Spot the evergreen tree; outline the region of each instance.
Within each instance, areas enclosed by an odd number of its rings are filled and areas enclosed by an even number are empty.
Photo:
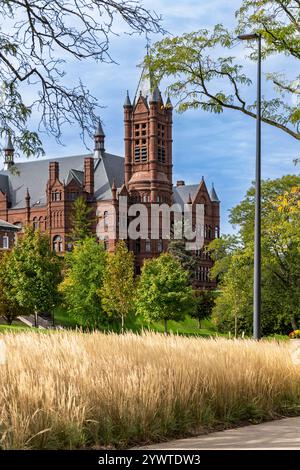
[[[86,238],[77,242],[72,252],[66,254],[66,267],[64,279],[60,286],[60,291],[64,297],[64,301],[68,314],[84,325],[90,328],[95,328],[100,326],[103,320],[103,311],[101,305],[101,301],[100,290],[102,286],[107,259],[107,255],[102,244],[98,244],[94,238]]]
[[[165,331],[167,334],[167,320],[173,320],[178,321],[183,320],[187,314],[192,314],[195,308],[195,300],[192,288],[189,284],[189,276],[188,272],[184,270],[179,262],[170,253],[165,253],[154,259],[145,261],[137,291],[136,308],[138,313],[142,315],[144,318],[152,321],[163,320],[165,325]]]
[[[169,241],[168,251],[181,265],[183,269],[189,273],[189,279],[191,284],[194,280],[195,274],[195,269],[197,265],[197,260],[194,254],[191,250],[186,250],[186,241],[183,239],[174,239],[174,238]]]
[[[23,237],[19,241],[7,258],[1,276],[5,276],[5,283],[9,286],[5,290],[5,296],[12,306],[16,304],[27,311],[35,314],[36,322],[38,313],[51,312],[61,299],[58,290],[58,286],[61,280],[61,273],[62,263],[60,258],[51,250],[48,236],[42,235],[39,231],[32,228],[27,228]]]
[[[84,197],[80,195],[75,201],[73,205],[71,216],[71,222],[72,228],[70,232],[69,237],[71,241],[76,242],[92,236],[92,231],[91,229],[93,221],[92,216],[93,209],[88,206]]]
[[[135,288],[134,277],[134,256],[132,252],[128,251],[127,247],[124,241],[119,241],[114,254],[109,254],[108,259],[108,263],[101,292],[101,298],[104,311],[111,318],[121,318],[121,332],[124,333],[124,325],[125,319],[132,311]]]

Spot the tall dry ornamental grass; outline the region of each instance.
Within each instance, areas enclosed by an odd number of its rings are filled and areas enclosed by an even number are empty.
[[[21,448],[68,448],[110,445],[123,446],[177,435],[197,429],[203,425],[215,425],[221,423],[230,423],[251,418],[269,418],[278,413],[296,413],[300,402],[300,366],[293,365],[287,345],[274,342],[262,342],[258,344],[250,340],[203,339],[153,334],[119,336],[115,334],[61,332],[49,334],[24,333],[2,335],[7,351],[7,362],[0,366],[0,447],[4,449]]]

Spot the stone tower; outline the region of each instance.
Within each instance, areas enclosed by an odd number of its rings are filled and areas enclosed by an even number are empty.
[[[172,204],[172,105],[169,99],[164,103],[159,89],[147,75],[144,69],[142,74],[133,104],[131,103],[128,92],[124,105],[125,147],[125,183],[132,202],[155,202]]]

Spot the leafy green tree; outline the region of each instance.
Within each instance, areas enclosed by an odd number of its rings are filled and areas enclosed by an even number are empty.
[[[108,254],[108,261],[101,290],[101,299],[104,312],[111,318],[117,318],[121,320],[121,332],[124,333],[124,324],[126,317],[133,311],[133,305],[135,289],[134,274],[134,256],[132,252],[128,250],[124,241],[119,241],[116,247],[115,254]]]
[[[262,118],[263,122],[280,129],[300,141],[300,110],[299,106],[300,90],[299,60],[300,56],[299,34],[300,14],[300,5],[298,0],[244,0],[240,8],[236,13],[237,23],[234,31],[230,31],[221,24],[216,25],[212,30],[205,29],[176,36],[167,37],[154,45],[145,60],[158,81],[163,77],[169,77],[172,82],[167,91],[178,100],[178,110],[182,112],[191,109],[201,109],[208,112],[221,113],[228,108],[256,119],[256,103],[248,98],[247,87],[251,85],[251,81],[244,71],[244,64],[242,60],[233,56],[232,47],[236,45],[236,36],[249,31],[262,34],[262,58],[280,54],[289,57],[294,65],[294,70],[286,77],[281,68],[266,76],[272,85],[268,98],[264,97],[262,101]],[[250,59],[257,60],[257,44],[253,41],[248,41]]]
[[[148,320],[153,321],[163,320],[165,325],[165,331],[167,334],[167,320],[173,320],[178,321],[183,320],[187,314],[192,314],[195,308],[195,300],[192,287],[189,284],[189,273],[183,269],[180,263],[170,253],[165,253],[154,259],[145,261],[137,291],[136,308],[138,313]]]
[[[99,327],[104,317],[101,302],[100,290],[102,286],[107,259],[107,255],[102,244],[98,244],[94,238],[87,238],[79,241],[74,247],[73,251],[65,255],[66,266],[64,279],[60,286],[60,291],[63,295],[64,299],[64,304],[69,315],[88,328],[94,328]]]
[[[199,291],[195,291],[196,305],[196,310],[190,315],[198,320],[198,324],[199,330],[201,327],[201,321],[210,318],[212,313],[213,308],[215,304],[216,293],[214,291],[206,290]]]
[[[77,242],[84,239],[92,236],[92,226],[93,222],[92,215],[93,209],[87,205],[86,199],[82,196],[79,196],[74,202],[71,215],[71,222],[72,228],[69,235],[69,239],[73,242]]]
[[[9,325],[11,325],[14,319],[23,313],[24,313],[21,308],[13,299],[9,299],[7,293],[9,292],[10,288],[7,278],[6,273],[6,267],[7,263],[10,253],[6,253],[0,257],[0,317],[4,318]]]
[[[29,312],[35,314],[36,324],[38,313],[51,312],[54,308],[59,303],[61,298],[58,291],[58,286],[61,281],[62,260],[51,250],[49,237],[32,228],[27,228],[24,235],[6,259],[4,267],[5,283],[9,286],[5,290],[5,295],[12,306],[17,305]]]
[[[264,334],[288,332],[293,326],[294,330],[300,320],[300,210],[300,177],[295,175],[288,175],[275,180],[267,180],[262,183],[262,326]],[[253,268],[253,256],[255,188],[251,187],[243,201],[231,210],[230,220],[233,225],[239,227],[239,232],[235,239],[231,237],[232,242],[219,240],[218,245],[214,242],[208,247],[212,250],[212,257],[216,261],[211,273],[216,276],[221,272],[221,281],[219,285],[221,292],[216,301],[216,305],[213,311],[213,317],[218,327],[226,331],[234,328],[236,332],[245,331],[252,334]]]
[[[6,0],[0,2],[0,19],[2,27],[0,33],[0,136],[9,131],[13,138],[15,147],[27,156],[43,154],[42,144],[37,133],[31,129],[32,124],[30,118],[35,111],[40,119],[40,127],[60,141],[63,125],[77,123],[81,128],[83,137],[93,129],[96,119],[97,100],[79,80],[64,79],[65,71],[63,65],[68,57],[73,61],[114,62],[110,54],[110,38],[114,33],[115,22],[122,21],[125,31],[132,33],[162,32],[159,16],[147,10],[137,0],[88,0],[57,0],[53,1],[41,0],[30,1],[24,0]]]

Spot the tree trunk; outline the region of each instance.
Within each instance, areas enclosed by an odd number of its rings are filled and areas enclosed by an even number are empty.
[[[124,316],[122,313],[121,318],[121,334],[124,334]]]
[[[168,319],[164,319],[164,327],[165,335],[169,334],[168,333],[167,320]]]
[[[38,327],[38,314],[36,309],[35,308],[34,315],[35,327]]]
[[[237,338],[237,315],[235,315],[235,338]]]

